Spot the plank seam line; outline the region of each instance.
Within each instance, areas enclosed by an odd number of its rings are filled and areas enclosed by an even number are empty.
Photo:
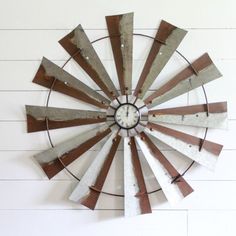
[[[66,182],[77,183],[77,181],[73,179],[55,179],[51,180],[47,179],[22,179],[18,178],[20,179],[0,179],[0,182],[12,182],[10,183],[17,182],[40,182],[38,183],[42,182],[46,183],[46,182],[50,183],[61,182]],[[236,182],[236,179],[230,179],[226,180],[222,179],[193,179],[185,177],[185,179],[189,181],[190,182]]]
[[[20,150],[22,149],[15,150],[17,149],[0,149],[0,152],[11,152],[13,151],[18,152],[29,151],[34,152],[39,151],[39,152],[47,150],[45,149],[24,149]],[[222,151],[236,151],[236,147],[235,149],[226,148],[225,150],[223,147]],[[172,149],[161,149],[161,151],[170,151],[177,152],[176,150]],[[93,150],[88,150],[91,151],[98,151],[101,149],[91,149]],[[118,151],[123,151],[123,149],[118,149]]]
[[[0,62],[41,62],[42,58],[38,59],[16,59],[12,58],[14,59],[0,59]],[[229,60],[236,60],[236,58],[214,58],[214,61]],[[66,62],[68,58],[66,59],[49,59],[53,62]],[[115,60],[108,58],[104,58],[100,60],[103,61],[112,61],[112,62]],[[145,62],[146,60],[146,58],[140,59],[133,59],[133,61],[140,61]]]
[[[0,31],[63,31],[71,31],[75,28],[0,28]],[[200,30],[236,30],[236,27],[181,27],[182,29],[187,30],[191,30],[195,31]],[[155,27],[134,27],[134,31],[137,30],[150,30],[155,31],[159,28]],[[89,31],[107,31],[107,28],[84,28],[84,30]]]
[[[43,208],[45,209],[30,208],[32,209],[22,209],[12,208],[6,209],[0,208],[0,211],[87,211],[91,212],[91,209],[77,209],[73,208],[51,209]],[[167,211],[176,212],[184,212],[188,210],[186,209],[152,209],[152,211]],[[118,209],[114,208],[107,208],[109,209],[104,208],[100,208],[98,209],[94,209],[94,211],[124,211],[124,209],[120,208]]]
[[[152,211],[175,212],[184,212],[188,211],[189,213],[194,212],[198,212],[203,211],[203,212],[207,211],[212,212],[216,211],[220,212],[224,211],[231,212],[235,212],[236,210],[236,209],[232,208],[212,209],[203,208],[195,209],[190,209],[186,208],[180,209],[158,209],[152,208]],[[33,208],[29,209],[9,208],[3,209],[5,208],[0,208],[0,211],[87,211],[91,212],[91,210],[89,209],[80,209],[70,208],[54,209],[40,208],[42,209]],[[100,208],[98,209],[94,209],[94,211],[124,211],[124,209],[112,209]]]

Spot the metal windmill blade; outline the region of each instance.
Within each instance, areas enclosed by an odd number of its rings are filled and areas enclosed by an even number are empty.
[[[195,162],[210,169],[214,168],[223,146],[206,139],[207,131],[213,128],[227,128],[227,102],[208,103],[207,95],[204,89],[205,104],[166,108],[152,108],[199,87],[220,77],[222,75],[206,53],[191,64],[183,55],[182,58],[190,65],[145,99],[142,99],[152,84],[173,55],[187,32],[163,20],[162,21],[155,37],[139,34],[147,38],[152,38],[153,42],[134,92],[132,93],[133,53],[133,40],[135,35],[133,31],[133,13],[106,16],[108,35],[91,42],[80,24],[74,30],[59,41],[63,48],[69,53],[70,57],[61,68],[44,57],[34,78],[33,82],[49,89],[46,107],[26,105],[27,129],[29,133],[33,132],[46,131],[50,142],[51,148],[35,155],[34,158],[50,180],[63,170],[67,171],[70,175],[78,181],[69,198],[70,200],[81,204],[91,209],[95,209],[98,199],[104,194],[116,197],[124,197],[124,216],[132,216],[152,212],[149,195],[161,190],[172,205],[193,193],[193,189],[185,180],[183,176]],[[105,192],[103,188],[118,148],[123,150],[123,167],[122,174],[124,178],[124,193]],[[118,79],[121,95],[107,72],[92,44],[109,37]],[[101,110],[87,110],[52,107],[48,106],[52,90],[76,99]],[[185,157],[193,161],[191,165],[181,174],[155,144],[151,137],[173,148]],[[70,165],[102,140],[104,141],[99,151],[80,179],[68,169]],[[53,144],[50,134],[50,130],[94,124],[98,126],[55,145]],[[64,66],[71,60],[75,60],[79,65],[100,88],[105,95],[100,94],[64,70]],[[205,136],[201,138],[166,127],[164,124],[191,126],[205,128]],[[154,178],[160,185],[161,189],[151,189],[145,176],[145,169],[144,165],[148,165],[153,173]],[[138,147],[144,155],[139,155]]]
[[[166,158],[160,151],[146,134],[143,131],[140,135],[140,138],[138,135],[136,138],[141,149],[144,155],[158,182],[161,186],[164,193],[166,197],[171,204],[175,204],[194,191],[191,187],[178,172]]]
[[[222,145],[199,138],[179,131],[175,130],[156,124],[148,123],[145,131],[161,141],[166,144],[188,157],[200,164],[212,170],[214,169],[218,157],[223,147]]]
[[[87,36],[81,25],[79,25],[70,33],[63,38],[59,42],[62,46],[73,58],[95,82],[103,91],[110,99],[115,99],[114,98],[119,96],[119,95],[111,79],[105,69],[97,54]]]
[[[183,39],[187,32],[185,30],[177,28],[177,27],[167,22],[162,20],[159,28],[156,35],[152,46],[140,77],[137,85],[135,89],[134,95],[140,98],[143,98],[148,89],[160,73],[171,57]]]
[[[146,186],[138,153],[134,137],[125,137],[124,140],[124,179],[125,211],[125,216],[131,216],[141,214],[151,213],[152,212]]]
[[[69,199],[76,202],[80,202],[91,209],[94,209],[100,194],[107,175],[119,144],[122,137],[118,135],[117,132],[113,132],[108,139],[101,149],[91,165],[83,176],[78,184],[73,191]]]
[[[101,127],[97,129],[88,131],[84,133],[74,137],[47,150],[34,156],[35,159],[40,165],[48,177],[49,178],[53,177],[79,157],[85,152],[89,150],[93,146],[105,137],[112,131],[110,127],[106,124]],[[62,161],[64,164],[63,166]]]
[[[207,53],[206,53],[193,62],[191,66],[190,65],[179,73],[172,79],[165,84],[159,89],[152,94],[144,100],[145,104],[150,108],[163,103],[178,96],[188,92],[214,80],[220,78],[222,75],[214,64],[211,59]]]
[[[131,94],[132,84],[132,62],[133,40],[133,13],[128,13],[128,14],[109,16],[106,17],[107,26],[113,51],[116,68],[119,80],[120,87],[122,95]]]
[[[26,105],[27,125],[27,131],[32,132],[54,129],[84,125],[88,124],[101,123],[107,121],[106,112],[102,112],[85,110],[72,109],[60,108],[50,107],[36,106],[32,106]],[[46,118],[49,122],[44,122]]]
[[[44,57],[38,70],[33,80],[33,82],[43,86],[59,92],[75,98],[100,108],[108,108],[110,101],[103,96],[98,93],[82,82],[74,77],[64,70],[49,60]]]
[[[212,128],[227,129],[227,102],[219,102],[217,103],[212,103],[196,105],[180,107],[161,109],[151,110],[147,113],[149,114],[148,121],[156,123],[165,123],[183,125],[198,127]]]

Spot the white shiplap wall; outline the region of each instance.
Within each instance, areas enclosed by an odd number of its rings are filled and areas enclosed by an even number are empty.
[[[0,235],[6,236],[51,235],[129,235],[197,236],[201,235],[228,236],[236,235],[235,219],[236,215],[236,173],[235,169],[236,161],[236,144],[235,140],[236,126],[236,98],[234,77],[236,64],[236,16],[235,12],[236,4],[235,0],[181,0],[177,1],[165,0],[98,0],[0,0],[0,189]],[[91,40],[107,34],[105,24],[104,16],[114,14],[135,11],[135,31],[153,35],[162,18],[190,31],[178,49],[191,60],[199,56],[204,52],[208,51],[223,74],[223,79],[213,82],[206,86],[210,101],[218,101],[227,100],[229,105],[229,131],[210,130],[208,139],[224,144],[224,149],[218,163],[215,173],[210,172],[203,168],[196,167],[186,174],[186,178],[196,191],[175,208],[171,208],[164,198],[161,192],[150,197],[153,204],[153,214],[131,218],[123,218],[123,200],[104,196],[99,200],[98,209],[93,212],[68,201],[67,198],[74,183],[66,173],[60,173],[55,179],[48,181],[32,159],[32,155],[49,147],[45,133],[27,134],[25,121],[24,104],[44,105],[47,93],[45,89],[31,82],[42,57],[46,56],[60,65],[69,57],[57,42],[63,36],[79,23],[83,25]],[[144,46],[142,40],[136,39],[134,52],[135,64],[134,81],[137,77],[148,49],[148,42]],[[115,77],[114,66],[111,62],[110,46],[104,41],[96,48],[111,75]],[[77,103],[67,97],[54,93],[51,106],[77,107],[86,108],[85,104]],[[201,102],[201,90],[192,92],[173,101],[169,106],[187,103],[193,104]],[[105,187],[110,190],[114,184],[122,185],[122,179],[117,172],[122,169],[122,164],[117,159],[112,167],[112,173]],[[97,146],[78,162],[73,168],[81,173],[85,170],[91,158],[100,147]],[[74,135],[75,128],[52,132],[53,140],[57,142]],[[84,73],[75,69],[76,65],[71,62],[67,69],[82,79],[96,89],[96,85],[90,82]],[[167,156],[172,157],[178,155],[173,151],[163,146]],[[160,77],[160,83],[169,78],[168,70]],[[158,80],[152,88],[160,85]],[[143,47],[146,51],[137,50]],[[118,156],[122,156],[121,151]]]

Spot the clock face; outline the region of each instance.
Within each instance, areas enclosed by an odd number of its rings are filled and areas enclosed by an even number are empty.
[[[139,122],[140,116],[139,109],[134,105],[130,103],[126,103],[121,105],[117,108],[117,109],[115,113],[115,120],[116,122],[121,128],[126,129],[130,129],[135,127]]]

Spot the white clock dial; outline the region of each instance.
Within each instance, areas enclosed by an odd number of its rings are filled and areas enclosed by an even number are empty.
[[[115,118],[116,122],[121,128],[128,129],[135,127],[138,124],[140,116],[138,108],[132,104],[128,103],[127,104],[123,104],[118,107],[115,113]]]

